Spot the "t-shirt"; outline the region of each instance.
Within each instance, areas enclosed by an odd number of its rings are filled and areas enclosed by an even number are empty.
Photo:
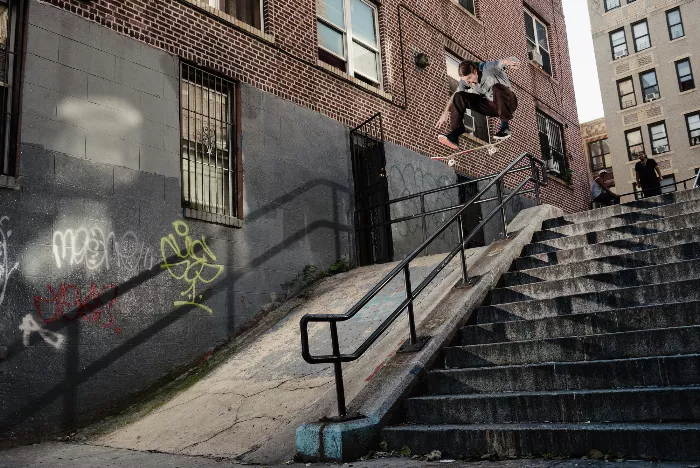
[[[509,88],[512,86],[503,66],[500,61],[479,62],[479,82],[470,87],[473,91],[484,96],[493,102],[493,86],[497,84],[501,84]],[[463,80],[460,80],[457,91],[468,91],[469,87]]]
[[[639,180],[641,185],[643,189],[654,188],[660,186],[658,175],[655,170],[657,164],[654,159],[647,159],[646,165],[643,165],[640,160],[635,166],[635,170],[638,175]]]
[[[592,184],[591,189],[591,195],[593,199],[594,199],[601,195],[604,191],[601,185],[599,184],[598,179],[595,179]]]

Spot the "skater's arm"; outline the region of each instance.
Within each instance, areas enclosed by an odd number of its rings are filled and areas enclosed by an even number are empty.
[[[514,57],[510,57],[508,58],[502,59],[496,62],[503,68],[507,68],[512,70],[516,70],[519,69],[520,63],[521,62]]]
[[[453,105],[454,94],[453,94],[448,101],[445,108],[440,117],[436,125],[436,129],[442,126],[448,122],[450,113],[451,106]]]
[[[660,170],[658,165],[656,165],[655,168],[655,172],[657,173],[659,181],[661,182],[663,179],[663,177]]]

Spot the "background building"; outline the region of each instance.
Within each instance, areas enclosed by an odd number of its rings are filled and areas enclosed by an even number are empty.
[[[698,29],[700,14],[700,1],[694,0],[589,0],[591,24],[612,160],[618,193],[631,193],[635,185],[634,167],[638,152],[643,150],[658,163],[664,176],[664,191],[673,190],[672,183],[693,177],[700,166],[700,95],[697,91],[695,76],[698,72],[697,53],[700,49],[700,33]]]
[[[199,362],[293,291],[312,265],[323,271],[343,257],[365,264],[399,259],[421,240],[414,224],[355,235],[357,224],[380,221],[395,213],[380,209],[361,210],[396,197],[458,181],[456,170],[425,156],[448,155],[449,149],[438,145],[434,125],[449,96],[456,61],[467,58],[490,59],[516,55],[524,66],[511,77],[520,103],[511,138],[493,158],[479,153],[457,165],[460,178],[473,178],[502,170],[517,155],[525,151],[545,156],[555,177],[542,194],[543,200],[573,212],[587,208],[589,193],[583,177],[566,184],[568,169],[585,174],[561,1],[435,0],[420,2],[393,0],[245,0],[50,0],[0,1],[4,30],[2,189],[0,193],[2,253],[0,308],[0,436],[20,440],[62,432],[119,409],[137,394]],[[497,122],[470,114],[474,145],[488,138]],[[460,201],[457,189],[452,196],[426,200],[428,209]],[[431,230],[442,224],[444,213],[427,223]]]
[[[609,146],[605,118],[601,118],[580,124],[583,146],[584,156],[588,164],[588,180],[589,186],[602,168],[607,170],[609,174],[606,179],[609,183],[609,187],[615,187],[614,174],[612,163],[612,157]]]

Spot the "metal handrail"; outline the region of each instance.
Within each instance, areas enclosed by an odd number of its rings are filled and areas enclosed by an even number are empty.
[[[475,196],[467,203],[460,206],[458,211],[435,232],[393,269],[345,314],[307,314],[300,320],[302,355],[305,361],[311,364],[334,363],[339,418],[347,417],[345,403],[344,386],[342,374],[342,363],[356,360],[379,338],[404,311],[408,310],[409,328],[409,339],[406,343],[418,350],[421,345],[416,334],[413,307],[414,300],[451,261],[460,252],[461,258],[462,281],[467,284],[467,270],[464,246],[500,211],[505,235],[507,226],[505,206],[515,195],[534,191],[536,202],[540,204],[540,186],[547,186],[547,175],[544,161],[528,153],[524,153],[519,156],[497,175]],[[403,270],[407,297],[356,350],[348,354],[341,354],[338,338],[337,323],[349,320],[365,306]],[[430,272],[417,288],[412,289],[410,275],[410,263],[424,250],[455,222],[458,222],[459,238],[460,243]],[[465,239],[463,230],[462,217],[466,210],[482,198],[496,184],[498,205],[478,224]],[[308,326],[309,322],[329,322],[333,354],[316,356],[311,355],[309,347]],[[504,199],[502,185],[505,175],[522,172],[523,168],[515,168],[523,159],[528,159],[531,173],[509,194]],[[525,186],[531,181],[535,188],[524,191]]]
[[[666,185],[666,187],[672,186],[676,187],[682,184],[684,190],[688,190],[687,183],[691,181],[695,181],[693,186],[691,188],[698,188],[698,177],[700,177],[700,170],[697,176],[675,182],[672,184]],[[619,195],[619,198],[632,195],[635,197],[635,200],[640,200],[639,195],[643,194],[644,190],[636,190],[636,182],[634,185],[635,189],[631,192]]]

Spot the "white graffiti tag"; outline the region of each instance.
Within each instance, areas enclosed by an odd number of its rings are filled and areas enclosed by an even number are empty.
[[[32,333],[38,333],[45,342],[57,349],[61,349],[63,346],[66,338],[61,334],[44,329],[34,320],[30,314],[27,314],[23,319],[18,329],[23,332],[23,342],[24,346],[29,346],[30,337]]]
[[[8,243],[9,238],[13,232],[10,230],[5,231],[2,224],[10,219],[6,216],[2,216],[0,219],[0,305],[2,305],[8,283],[13,272],[18,268],[19,264],[17,261],[12,265],[9,260]]]
[[[155,263],[155,258],[150,248],[146,246],[144,242],[140,242],[136,234],[131,231],[126,232],[119,238],[112,232],[106,235],[100,228],[94,227],[90,229],[82,227],[76,230],[70,229],[54,232],[53,239],[53,251],[57,265],[60,269],[64,262],[69,265],[83,265],[90,270],[95,270],[102,268],[109,270],[111,266],[110,261],[110,251],[115,255],[113,264],[130,272],[136,272],[142,269],[151,269]]]

